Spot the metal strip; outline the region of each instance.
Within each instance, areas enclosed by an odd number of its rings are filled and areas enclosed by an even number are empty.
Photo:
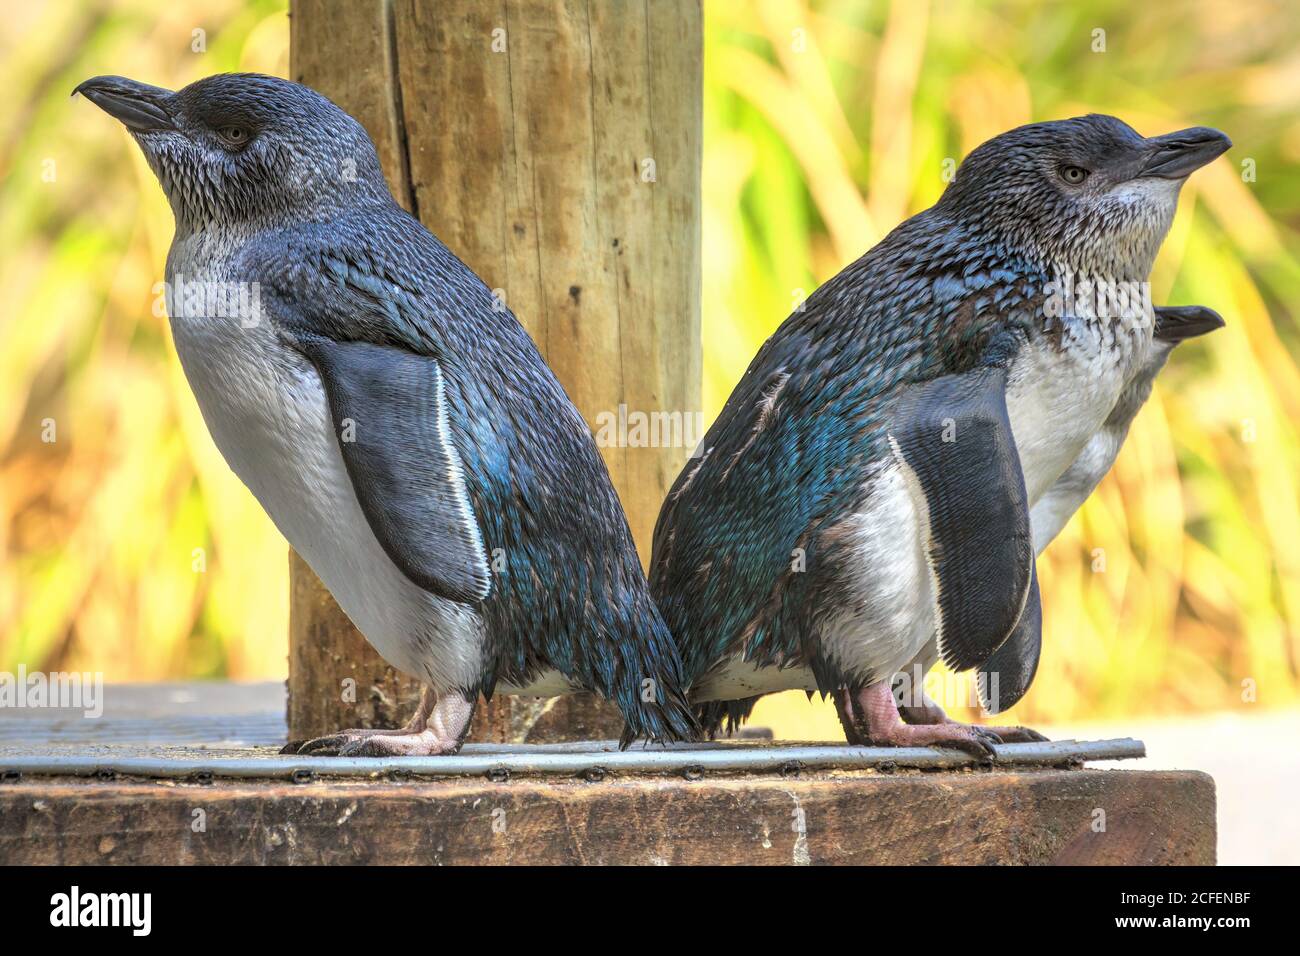
[[[89,776],[115,774],[157,778],[218,778],[300,780],[322,777],[370,777],[390,775],[425,777],[544,775],[600,777],[607,773],[698,774],[709,772],[766,774],[838,769],[845,770],[883,768],[939,770],[981,766],[981,760],[961,752],[929,748],[877,748],[840,745],[759,745],[727,744],[618,751],[595,749],[606,742],[573,744],[466,747],[460,754],[448,756],[387,758],[300,757],[296,756],[180,758],[97,755],[0,755],[0,775]],[[1058,741],[997,745],[995,767],[1071,766],[1092,760],[1144,758],[1145,745],[1132,738],[1101,741]]]

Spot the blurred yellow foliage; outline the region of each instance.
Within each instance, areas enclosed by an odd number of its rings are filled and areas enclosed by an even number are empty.
[[[1237,707],[1251,688],[1265,707],[1293,703],[1300,694],[1300,453],[1296,302],[1300,289],[1300,195],[1293,170],[1300,157],[1300,18],[1283,3],[1254,0],[1139,5],[1112,0],[1073,4],[760,0],[755,3],[706,2],[704,225],[705,413],[715,414],[756,350],[801,298],[942,192],[949,165],[987,137],[1024,122],[1096,111],[1117,114],[1147,136],[1198,123],[1227,130],[1237,148],[1191,180],[1152,279],[1157,303],[1206,303],[1226,316],[1228,328],[1177,350],[1111,474],[1040,561],[1046,620],[1044,660],[1034,688],[1011,716],[1026,722]],[[110,681],[205,676],[278,677],[286,670],[287,566],[283,541],[213,448],[176,360],[155,298],[172,226],[161,194],[131,141],[91,105],[66,98],[80,79],[111,71],[174,87],[211,73],[239,68],[286,75],[288,26],[283,2],[117,0],[102,5],[57,0],[12,10],[0,23],[0,275],[5,291],[0,334],[0,666],[103,670]],[[764,701],[755,718],[787,736],[836,736],[834,713],[824,704],[786,695]]]
[[[214,449],[175,356],[158,294],[172,229],[171,212],[138,150],[123,131],[86,101],[68,99],[77,82],[100,73],[123,73],[173,88],[214,72],[244,69],[286,74],[288,29],[284,5],[274,1],[59,3],[13,5],[0,20],[0,170],[0,235],[3,318],[0,322],[0,500],[0,668],[99,669],[110,682],[196,676],[267,677],[286,670],[287,562],[284,542]]]

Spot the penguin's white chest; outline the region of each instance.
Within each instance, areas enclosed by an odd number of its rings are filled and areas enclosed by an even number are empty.
[[[481,624],[472,608],[434,596],[407,579],[386,555],[365,518],[343,463],[322,383],[309,361],[281,344],[267,316],[252,324],[237,318],[173,315],[172,330],[181,362],[214,441],[231,468],[255,496],[281,532],[327,586],[345,612],[389,663],[442,689],[472,686],[479,676],[482,656]],[[185,281],[204,281],[205,273],[197,269],[185,272]]]
[[[1064,332],[1064,347],[1043,337],[1022,350],[1011,367],[1006,392],[1008,413],[1031,505],[1039,500],[1072,463],[1105,422],[1136,367],[1150,347],[1150,330],[1140,328],[1115,334],[1106,329],[1084,328]]]

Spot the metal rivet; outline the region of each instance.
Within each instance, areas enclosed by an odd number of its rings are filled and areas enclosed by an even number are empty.
[[[583,776],[589,782],[598,783],[604,780],[608,773],[605,767],[594,766],[584,771]]]
[[[799,776],[805,766],[803,762],[798,760],[791,760],[782,764],[779,769],[780,775],[787,778]]]
[[[689,766],[683,769],[682,773],[684,778],[691,781],[698,780],[702,778],[704,774],[704,767],[698,764]]]
[[[510,778],[510,772],[508,768],[502,767],[492,767],[486,773],[486,778],[490,783],[502,784],[508,782]]]
[[[316,780],[317,776],[316,771],[306,768],[298,768],[293,771],[292,776],[292,782],[299,784],[303,784],[310,783]]]

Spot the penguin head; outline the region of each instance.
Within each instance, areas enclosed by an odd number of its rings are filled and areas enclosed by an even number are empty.
[[[1197,127],[1147,139],[1116,117],[1092,114],[1083,117],[1026,125],[1001,134],[978,147],[964,160],[937,207],[981,232],[991,230],[1011,248],[1077,272],[1123,279],[1145,279],[1172,220],[1181,185],[1192,172],[1216,158],[1232,145],[1227,136],[1216,129]]]
[[[299,84],[259,74],[216,74],[175,92],[117,76],[100,76],[84,81],[75,89],[124,124],[138,143],[168,197],[179,225],[214,224],[236,226],[242,223],[318,219],[359,202],[390,199],[372,141],[360,124],[326,98]]]

